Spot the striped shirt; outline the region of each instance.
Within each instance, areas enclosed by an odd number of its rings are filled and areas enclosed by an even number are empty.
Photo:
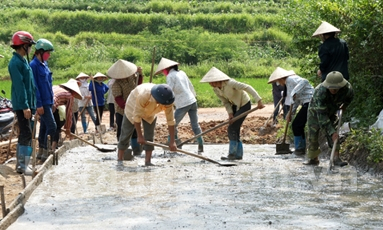
[[[65,121],[64,127],[66,130],[70,130],[72,123],[72,108],[74,100],[74,98],[71,93],[64,89],[59,86],[54,86],[52,87],[54,96],[54,101],[53,112],[59,107],[57,106],[65,105],[66,107],[66,123]]]

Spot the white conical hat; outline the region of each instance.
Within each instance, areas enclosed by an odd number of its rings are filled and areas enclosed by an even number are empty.
[[[75,93],[73,96],[76,98],[81,100],[82,98],[82,97],[78,84],[79,82],[73,79],[69,79],[68,82],[61,84],[59,86],[69,91],[71,91]]]
[[[206,83],[213,82],[229,80],[230,78],[230,77],[215,67],[212,67],[205,75],[200,82],[208,82]]]
[[[107,76],[99,72],[98,72],[92,77],[95,78],[107,78]]]
[[[173,66],[178,65],[180,64],[176,62],[169,59],[165,58],[162,57],[159,63],[154,75],[157,75],[158,74],[163,70],[167,68]]]
[[[287,77],[293,75],[295,75],[295,72],[293,70],[289,70],[289,71],[284,69],[280,67],[277,67],[274,71],[270,76],[268,82],[269,83],[275,82],[276,80]]]
[[[337,33],[341,32],[340,29],[339,29],[335,27],[329,23],[324,21],[323,20],[320,26],[319,26],[312,36],[313,37],[318,36],[322,34],[334,32],[338,32]]]
[[[131,76],[137,72],[137,66],[133,63],[120,59],[116,62],[108,69],[107,74],[110,77],[114,79],[123,79]]]
[[[86,74],[82,72],[75,78],[78,79],[82,77],[88,77],[90,76]]]

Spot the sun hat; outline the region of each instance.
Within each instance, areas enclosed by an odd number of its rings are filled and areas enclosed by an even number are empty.
[[[268,84],[272,83],[278,80],[292,75],[295,75],[295,72],[292,70],[286,70],[280,67],[277,67],[274,71],[270,76],[268,82]]]
[[[99,78],[104,78],[104,80],[107,79],[107,76],[99,72],[97,72],[93,77],[94,79]]]
[[[323,21],[322,22],[321,24],[313,34],[312,37],[319,36],[319,35],[333,32],[339,33],[340,31],[341,33],[340,29],[339,29],[327,22]]]
[[[205,83],[213,82],[229,80],[230,78],[230,77],[215,67],[212,67],[205,75],[200,82],[202,83],[207,82]]]
[[[120,59],[116,62],[108,69],[107,74],[110,78],[117,79],[122,79],[127,78],[131,76],[137,72],[137,66],[133,63]]]
[[[151,90],[151,94],[156,101],[160,104],[167,105],[169,105],[173,103],[175,99],[175,96],[171,88],[166,84],[156,84],[158,85],[154,85]]]
[[[77,79],[85,77],[88,77],[89,79],[89,75],[86,74],[82,72],[75,78]]]
[[[81,100],[82,98],[82,96],[79,88],[78,81],[77,81],[73,79],[69,79],[68,82],[59,85],[59,86],[69,91],[74,92],[74,97]]]
[[[180,64],[176,62],[169,59],[165,58],[162,57],[158,65],[154,75],[156,75],[160,73],[161,73],[161,71],[168,68],[172,66],[178,65]]]
[[[328,73],[325,80],[322,84],[325,87],[329,89],[339,89],[345,86],[348,82],[343,76],[342,73],[341,73],[337,71],[333,71],[329,73]]]

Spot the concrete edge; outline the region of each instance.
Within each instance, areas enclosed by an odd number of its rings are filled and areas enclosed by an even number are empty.
[[[50,155],[47,159],[36,172],[37,174],[33,179],[19,194],[7,208],[8,213],[4,218],[0,220],[0,229],[6,229],[15,222],[18,218],[20,216],[24,213],[24,206],[27,201],[33,192],[43,180],[44,175],[53,165],[53,155]],[[78,140],[73,140],[71,141],[65,141],[60,148],[56,150],[58,156],[60,157],[68,150],[75,147],[80,146],[81,142]]]

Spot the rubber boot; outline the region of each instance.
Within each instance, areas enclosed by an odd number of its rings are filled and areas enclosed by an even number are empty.
[[[18,174],[19,173],[23,173],[26,175],[31,176],[33,173],[33,171],[28,167],[32,153],[32,147],[30,146],[24,146],[20,145],[19,148],[19,152],[18,156],[19,160],[19,165],[17,169]]]
[[[305,139],[302,138],[302,136],[294,136],[294,143],[295,147],[294,154],[297,155],[304,155],[305,153]]]
[[[236,160],[242,160],[243,156],[243,146],[241,141],[238,141],[237,150],[235,157]]]
[[[87,134],[87,125],[86,121],[82,121],[82,126],[85,134],[86,132]]]
[[[198,137],[197,139],[198,145],[198,154],[202,154],[204,151],[203,142],[203,138],[202,137]]]
[[[237,155],[238,143],[239,142],[230,140],[229,145],[229,153],[227,157],[221,157],[222,160],[234,160],[236,155]]]
[[[43,147],[39,147],[38,153],[36,157],[36,159],[40,159],[39,160],[42,158],[43,154],[43,149],[44,151]]]
[[[46,160],[49,156],[49,151],[47,149],[43,149],[43,151],[42,155],[40,159],[42,162],[45,162]]]
[[[133,155],[138,156],[136,155],[141,155],[143,150],[141,145],[138,143],[137,138],[131,138],[131,146],[133,151]]]

